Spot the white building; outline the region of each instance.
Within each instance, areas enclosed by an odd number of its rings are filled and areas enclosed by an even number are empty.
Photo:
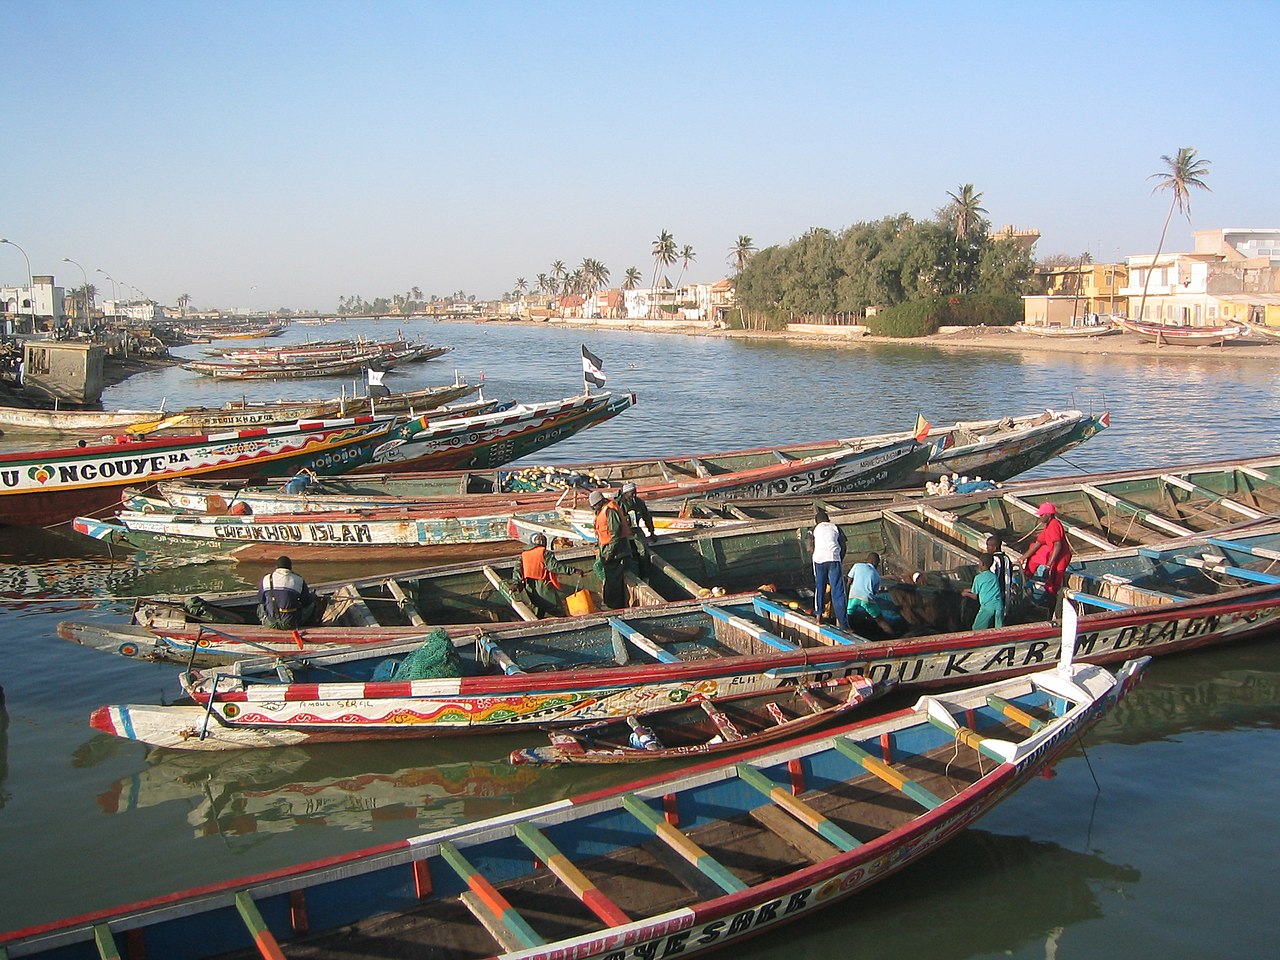
[[[32,332],[32,318],[34,314],[35,330],[58,325],[65,321],[64,288],[55,286],[53,276],[34,276],[32,285],[0,287],[0,315],[4,316],[5,332],[9,334],[20,331]]]

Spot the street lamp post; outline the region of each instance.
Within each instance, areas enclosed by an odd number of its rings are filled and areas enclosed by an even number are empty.
[[[34,295],[35,294],[33,276],[31,270],[29,258],[25,250],[19,245],[13,241],[8,239],[0,238],[0,244],[6,244],[14,246],[23,254],[28,269],[30,318],[31,326],[31,333],[34,334],[36,329]]]
[[[113,318],[117,315],[119,308],[118,295],[116,291],[117,281],[108,274],[102,268],[96,268],[96,272],[102,274],[112,285]]]
[[[83,294],[84,304],[84,309],[83,320],[85,330],[89,329],[91,325],[91,311],[89,285],[87,274],[84,267],[78,262],[70,258],[64,257],[61,261],[70,263],[81,269],[84,280]]]

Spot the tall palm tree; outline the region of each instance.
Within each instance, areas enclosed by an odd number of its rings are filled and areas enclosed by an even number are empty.
[[[187,308],[191,300],[190,294],[183,293],[177,298],[176,302],[182,316],[186,316]]]
[[[683,277],[690,263],[696,259],[696,253],[691,245],[685,244],[680,250],[678,255],[682,265],[680,273],[677,280],[676,287],[679,288]]]
[[[557,281],[562,281],[567,275],[568,271],[564,262],[558,259],[553,261],[549,268],[551,277]]]
[[[518,296],[522,297],[528,288],[528,283],[524,277],[518,277],[515,282],[515,291]]]
[[[753,240],[749,235],[740,235],[734,245],[730,250],[729,262],[736,267],[736,273],[741,273],[751,256],[756,250]]]
[[[547,274],[543,273],[539,273],[536,277],[537,289],[540,292],[544,293],[548,292],[548,282],[549,278]]]
[[[624,274],[624,280],[621,288],[626,291],[632,290],[637,288],[642,279],[642,275],[637,267],[633,266],[627,268]]]
[[[652,243],[651,247],[655,265],[653,279],[651,287],[656,287],[656,278],[661,267],[673,265],[677,259],[676,245],[673,236],[664,228]]]
[[[950,213],[954,224],[956,239],[961,240],[969,238],[982,222],[982,218],[988,212],[980,206],[984,194],[976,193],[972,183],[959,186],[959,194],[948,192],[947,196],[952,200]]]
[[[1211,161],[1198,159],[1195,148],[1183,147],[1172,157],[1162,154],[1161,159],[1167,168],[1149,177],[1158,181],[1152,192],[1169,189],[1171,196],[1171,203],[1165,219],[1156,253],[1150,266],[1146,271],[1137,319],[1144,319],[1145,303],[1151,276],[1162,251],[1170,221],[1175,209],[1190,216],[1190,188],[1210,190],[1204,181]]]

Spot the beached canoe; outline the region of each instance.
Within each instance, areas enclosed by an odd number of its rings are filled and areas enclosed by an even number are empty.
[[[1140,339],[1160,345],[1203,346],[1221,346],[1227,342],[1245,336],[1248,331],[1245,327],[1234,324],[1215,326],[1200,326],[1180,325],[1120,318],[1114,321],[1126,331],[1136,334]]]
[[[914,707],[769,748],[439,831],[351,854],[0,935],[0,945],[11,957],[92,958],[103,955],[162,956],[171,960],[260,954],[301,958],[355,953],[371,956],[553,958],[667,957],[725,946],[800,919],[906,867],[966,827],[1074,745],[1140,678],[1148,662],[1137,659],[1116,674],[1082,665],[917,701]]]

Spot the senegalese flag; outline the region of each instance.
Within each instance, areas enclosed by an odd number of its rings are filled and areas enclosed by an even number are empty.
[[[582,345],[582,360],[584,383],[598,387],[603,387],[606,381],[605,376],[602,371],[602,361],[588,350],[585,345]]]
[[[931,429],[931,424],[926,420],[922,414],[918,414],[914,430],[914,437],[917,442],[923,442]]]

